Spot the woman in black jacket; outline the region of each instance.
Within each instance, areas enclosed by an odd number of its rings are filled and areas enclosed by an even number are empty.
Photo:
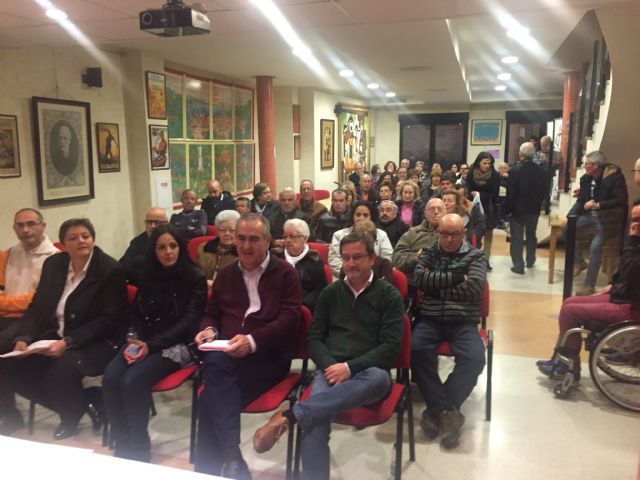
[[[469,171],[467,178],[466,191],[473,195],[478,194],[484,211],[485,224],[484,235],[484,244],[483,249],[489,259],[490,257],[493,234],[493,230],[497,225],[497,203],[500,185],[500,176],[494,166],[495,160],[491,153],[484,151],[479,153]]]
[[[131,326],[128,342],[109,364],[103,377],[103,396],[112,430],[112,437],[115,441],[115,456],[143,461],[150,461],[150,442],[147,429],[151,402],[150,388],[158,381],[190,363],[191,358],[186,345],[194,336],[204,311],[207,295],[206,279],[202,271],[190,260],[186,244],[173,225],[159,225],[150,236],[142,282],[139,288],[130,314]],[[138,339],[132,338],[134,331]]]
[[[45,349],[29,356],[4,360],[0,385],[57,412],[60,416],[61,422],[54,432],[54,439],[61,440],[74,435],[80,420],[86,412],[91,415],[96,430],[101,426],[96,410],[95,399],[89,399],[82,385],[83,376],[100,376],[116,352],[115,346],[124,334],[120,322],[126,310],[126,295],[125,272],[119,263],[95,246],[95,230],[89,219],[69,219],[60,226],[59,237],[65,251],[51,256],[44,262],[40,281],[33,299],[16,332],[14,351],[26,350],[34,341],[47,340],[49,344]],[[19,417],[12,423],[19,426],[22,422],[19,412],[0,412],[6,425],[11,415]]]

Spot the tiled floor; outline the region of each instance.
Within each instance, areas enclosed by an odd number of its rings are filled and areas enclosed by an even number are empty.
[[[443,451],[437,443],[424,440],[417,425],[416,463],[407,463],[408,449],[405,441],[403,478],[424,480],[490,479],[531,480],[633,480],[640,479],[638,470],[640,447],[640,415],[617,408],[601,395],[589,378],[583,378],[580,386],[568,400],[556,399],[551,391],[551,382],[537,372],[535,359],[549,357],[557,332],[557,315],[561,303],[562,287],[561,281],[562,260],[556,261],[557,283],[547,285],[546,252],[542,251],[535,267],[521,277],[509,271],[508,245],[497,231],[491,261],[494,270],[489,277],[491,289],[491,310],[489,327],[495,331],[493,418],[491,422],[484,422],[485,374],[480,377],[477,387],[462,408],[466,421],[460,447],[452,451]],[[359,431],[336,425],[331,438],[332,479],[389,479],[396,419],[385,425]],[[151,420],[154,463],[187,469],[190,407],[190,388],[186,385],[177,391],[154,395],[159,415]],[[256,480],[284,479],[285,441],[281,441],[270,453],[255,455],[251,446],[252,434],[270,415],[243,415],[242,449]],[[31,437],[23,431],[16,436],[49,442],[58,419],[44,408],[37,408],[36,433]],[[61,443],[91,448],[109,455],[85,423],[77,437]],[[416,391],[415,414],[418,419],[424,405]],[[451,365],[446,358],[442,363],[443,375]]]

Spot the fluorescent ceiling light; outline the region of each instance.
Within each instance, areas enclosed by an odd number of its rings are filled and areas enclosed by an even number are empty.
[[[503,81],[507,81],[511,79],[511,75],[512,74],[504,72],[506,73],[501,73],[497,75],[497,79]]]
[[[342,77],[349,78],[347,77],[352,77],[354,74],[353,70],[347,69],[343,69],[339,71],[339,75]]]
[[[494,87],[494,90],[499,91],[505,91],[507,87],[504,85],[498,85]]]
[[[63,11],[59,9],[55,8],[50,8],[45,11],[46,16],[56,21],[62,21],[67,19],[67,14]]]
[[[379,88],[379,84],[377,83],[370,83],[365,86],[369,89],[370,89],[374,90]]]
[[[516,40],[522,40],[528,37],[530,33],[528,29],[524,27],[520,26],[515,26],[506,31],[507,36]]]
[[[506,56],[501,59],[501,62],[507,64],[513,64],[518,62],[519,61],[518,57],[514,56]]]
[[[392,91],[388,91],[390,92],[386,92],[385,95],[386,97],[391,98],[396,97],[396,93]]]

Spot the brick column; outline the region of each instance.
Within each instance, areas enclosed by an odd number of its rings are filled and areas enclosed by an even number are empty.
[[[273,87],[273,76],[256,76],[257,105],[257,109],[259,136],[259,148],[260,182],[267,182],[271,187],[274,196],[275,198],[277,190],[276,181],[275,154],[275,127],[274,110]]]
[[[561,159],[561,164],[559,174],[559,190],[564,189],[566,180],[565,176],[566,164],[570,161],[567,150],[570,132],[573,128],[570,122],[570,114],[575,112],[574,121],[578,121],[577,117],[578,111],[577,102],[582,83],[581,73],[577,71],[572,71],[565,74],[563,100],[563,112],[562,116],[563,120],[562,128],[561,149],[562,154]],[[575,150],[575,138],[573,148]]]

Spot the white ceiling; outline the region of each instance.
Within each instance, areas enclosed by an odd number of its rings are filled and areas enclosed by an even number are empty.
[[[176,38],[159,38],[138,30],[138,11],[161,7],[165,0],[54,0],[54,4],[68,14],[69,18],[93,43],[111,50],[137,49],[157,52],[170,62],[245,80],[257,75],[274,75],[276,85],[307,86],[368,99],[371,104],[388,102],[380,93],[374,95],[363,86],[370,81],[375,81],[411,104],[463,103],[561,98],[563,76],[557,65],[547,68],[550,59],[588,9],[596,7],[615,8],[616,4],[638,2],[628,0],[274,0],[325,69],[325,77],[316,75],[298,59],[270,24],[249,0],[199,0],[209,13],[213,26],[211,35]],[[0,0],[0,49],[41,45],[67,46],[77,43],[63,28],[47,17],[35,0]],[[530,29],[532,39],[521,45],[504,34],[509,18]],[[509,69],[498,60],[508,54],[519,56],[521,62]],[[350,81],[339,77],[336,70],[346,65],[357,73]],[[503,70],[513,74],[510,82],[498,82],[494,77]],[[497,92],[492,88],[499,83],[506,83],[507,92]]]

